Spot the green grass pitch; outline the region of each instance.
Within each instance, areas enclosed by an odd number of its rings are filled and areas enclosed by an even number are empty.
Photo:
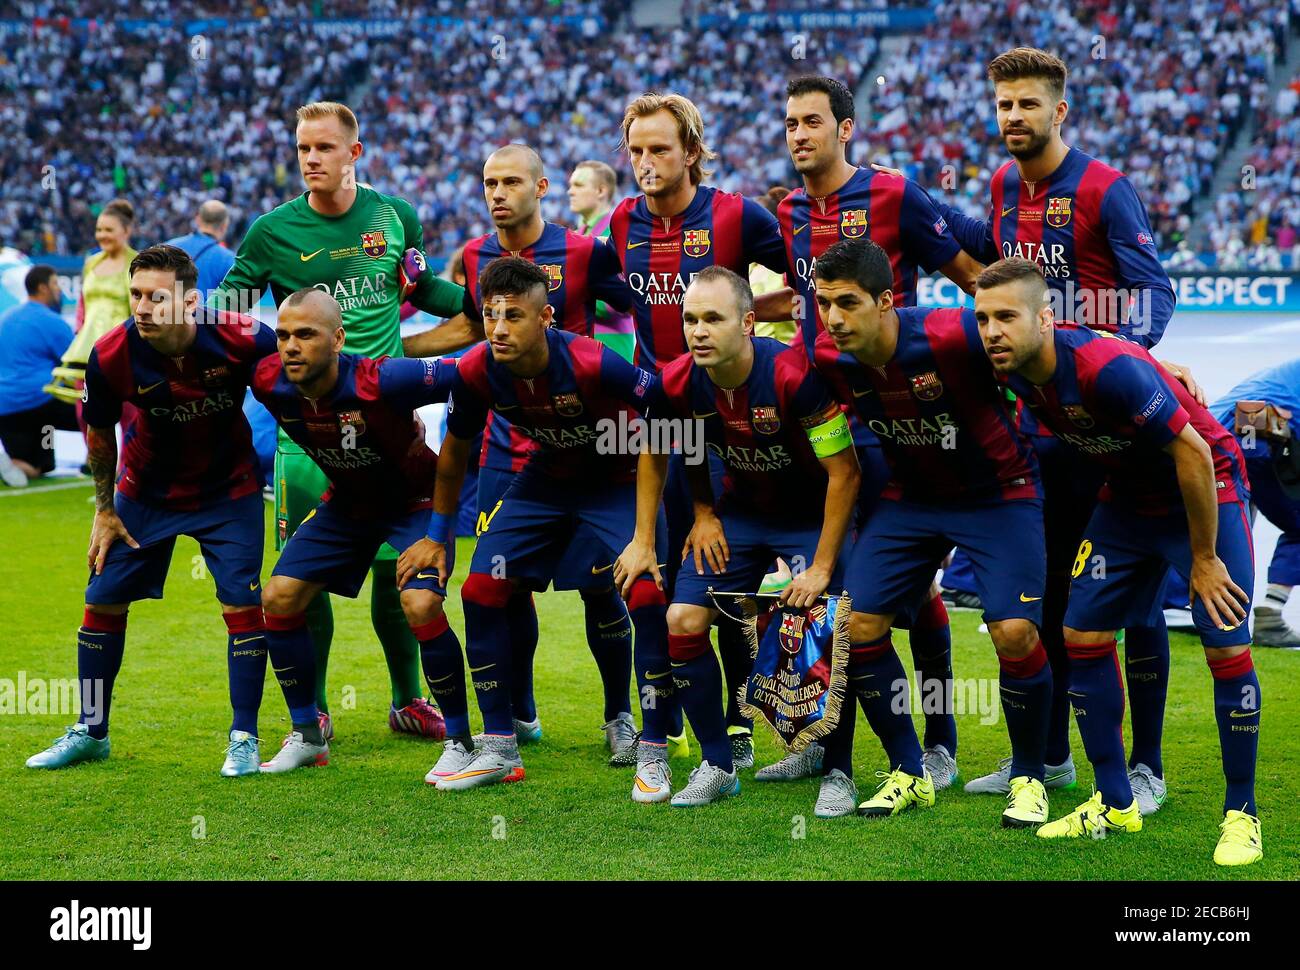
[[[520,784],[462,793],[439,793],[421,781],[441,746],[388,731],[389,689],[382,657],[368,625],[368,591],[357,601],[335,600],[336,632],[329,681],[338,734],[330,766],[279,777],[219,778],[228,718],[223,628],[209,579],[193,577],[196,544],[179,541],[165,598],[132,608],[126,655],[113,706],[112,758],[58,772],[28,771],[23,759],[48,744],[74,715],[20,713],[9,706],[0,717],[0,879],[772,878],[1007,879],[1296,879],[1300,874],[1300,735],[1300,654],[1256,650],[1265,707],[1258,788],[1266,858],[1247,870],[1222,870],[1211,864],[1223,791],[1209,675],[1194,639],[1176,634],[1164,750],[1170,799],[1140,834],[1094,842],[1049,843],[998,827],[1001,799],[949,790],[933,808],[886,820],[814,819],[815,781],[764,786],[743,772],[740,798],[696,811],[631,803],[631,772],[605,766],[598,676],[585,644],[580,601],[575,593],[540,595],[541,637],[536,679],[545,740],[524,750],[528,779]],[[75,487],[0,501],[0,679],[74,677],[75,631],[81,616],[90,489]],[[972,713],[958,717],[962,778],[983,772],[1008,750],[1004,725]],[[960,678],[997,678],[997,661],[974,613],[953,614],[955,673]],[[268,679],[261,721],[264,755],[272,751],[288,725],[277,685]],[[854,769],[867,792],[883,759],[873,736],[860,721]],[[1087,797],[1093,780],[1075,736],[1080,788],[1051,796],[1054,818]],[[773,761],[778,751],[760,726],[758,763]],[[674,786],[681,787],[693,762],[675,761]],[[448,603],[453,625],[462,630],[459,599]],[[463,578],[470,548],[462,542],[457,579]],[[355,690],[355,710],[338,700],[346,687]],[[268,544],[265,577],[275,557]]]

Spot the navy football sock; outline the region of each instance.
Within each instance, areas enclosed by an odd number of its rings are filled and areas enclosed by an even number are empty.
[[[629,692],[632,669],[632,623],[627,607],[613,585],[605,589],[585,589],[580,592],[583,601],[587,642],[601,677],[604,700],[604,721],[611,721],[621,713],[630,713]]]
[[[319,711],[328,713],[327,682],[328,660],[333,638],[334,626],[330,595],[322,591],[312,598],[305,611],[306,622],[313,645],[315,654],[316,686],[316,703]]]
[[[1125,673],[1129,696],[1132,737],[1131,753],[1128,763],[1130,767],[1142,762],[1158,777],[1163,777],[1162,752],[1162,737],[1167,695],[1170,663],[1170,647],[1166,625],[1162,615],[1157,625],[1149,627],[1129,627],[1125,633]]]
[[[389,675],[393,706],[400,709],[423,696],[420,673],[420,645],[412,634],[400,598],[400,592],[396,584],[396,560],[381,559],[372,563],[371,618],[373,628],[382,648]]]
[[[505,621],[507,626],[511,663],[511,683],[510,694],[513,717],[528,722],[536,720],[537,714],[534,692],[534,661],[539,639],[538,618],[533,596],[530,591],[521,589],[513,593],[505,605]]]
[[[905,671],[893,647],[890,633],[877,640],[851,644],[848,670],[849,688],[857,697],[870,725],[883,745],[891,770],[900,769],[916,777],[923,773],[922,750],[911,719],[910,706],[910,688]]]
[[[1070,756],[1070,730],[1071,710],[1069,698],[1069,658],[1064,639],[1064,617],[1068,599],[1070,576],[1047,575],[1043,603],[1043,619],[1039,629],[1041,638],[1051,670],[1052,693],[1047,723],[1045,764],[1062,765]]]
[[[282,690],[295,730],[309,726],[313,730],[318,730],[318,711],[316,703],[315,651],[306,624],[305,613],[282,615],[267,613],[265,617],[265,637],[269,660]]]
[[[1067,642],[1071,669],[1070,694],[1077,724],[1088,757],[1094,768],[1096,787],[1106,805],[1124,810],[1132,804],[1133,796],[1125,762],[1123,735],[1124,694],[1115,640],[1099,645],[1081,645]]]
[[[641,740],[655,745],[665,744],[671,725],[670,713],[675,710],[679,718],[681,709],[674,689],[669,658],[666,613],[667,607],[663,593],[651,580],[639,579],[633,585],[628,601],[629,615],[635,631],[635,654],[639,703],[641,710]]]
[[[423,672],[430,697],[436,701],[445,720],[447,737],[465,738],[471,735],[468,712],[468,699],[465,684],[465,674],[460,641],[443,613],[426,623],[410,629],[419,643]]]
[[[924,747],[929,748],[941,745],[955,758],[957,751],[957,730],[953,707],[953,692],[951,656],[951,634],[948,616],[941,597],[936,594],[919,612],[909,632],[909,640],[916,672],[924,721]]]
[[[228,684],[233,715],[230,731],[245,731],[256,737],[258,733],[258,715],[263,694],[267,659],[267,651],[261,607],[246,610],[223,614],[228,631]]]
[[[1011,778],[1026,776],[1043,782],[1049,718],[1052,708],[1055,671],[1049,663],[1045,647],[1041,640],[1029,655],[1018,660],[999,656],[1001,699],[1012,749]]]
[[[1229,659],[1208,661],[1214,680],[1214,702],[1226,787],[1223,811],[1236,810],[1257,816],[1255,797],[1255,778],[1261,707],[1260,687],[1249,648],[1242,653]]]
[[[699,634],[681,635],[669,634],[668,641],[675,689],[701,747],[702,759],[727,772],[734,771],[730,742],[727,732],[721,699],[722,681],[721,670],[707,631]]]
[[[514,735],[512,697],[513,662],[511,629],[507,619],[508,605],[514,600],[510,582],[472,571],[462,586],[462,600],[466,629],[466,658],[478,705],[483,718],[485,734]]]
[[[752,733],[753,721],[741,713],[738,698],[739,692],[752,671],[752,660],[749,644],[743,626],[723,615],[718,622],[718,652],[723,670],[726,695],[726,713],[725,718],[729,734],[745,732]]]
[[[98,613],[88,606],[84,612],[83,623],[78,632],[78,676],[81,694],[81,711],[77,722],[86,724],[90,737],[102,740],[107,736],[113,687],[122,662],[127,621],[127,614]]]

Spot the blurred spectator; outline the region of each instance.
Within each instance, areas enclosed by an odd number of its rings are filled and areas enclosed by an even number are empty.
[[[757,295],[775,291],[785,286],[785,281],[783,276],[759,264],[752,264],[750,271],[750,282],[753,293]],[[779,321],[756,322],[754,328],[755,335],[773,337],[785,343],[791,343],[797,330],[794,320]],[[779,203],[791,190],[783,186],[773,186],[755,199],[776,218]]]
[[[204,298],[218,286],[235,261],[234,253],[224,246],[224,238],[229,228],[229,214],[226,205],[219,200],[209,199],[200,206],[194,221],[194,231],[186,235],[170,239],[168,243],[177,246],[190,255],[198,269],[197,286]]]
[[[24,475],[22,482],[5,475],[8,484],[23,484],[54,469],[53,429],[78,431],[74,404],[54,399],[44,389],[73,338],[73,331],[58,313],[63,299],[57,274],[53,267],[41,264],[30,268],[25,277],[26,301],[8,310],[0,318],[0,440],[13,466]]]

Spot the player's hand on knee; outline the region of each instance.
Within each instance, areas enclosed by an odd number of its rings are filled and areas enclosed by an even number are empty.
[[[1190,368],[1184,365],[1177,364],[1167,360],[1158,361],[1173,376],[1184,385],[1187,390],[1197,403],[1203,406],[1207,405],[1207,399],[1203,389],[1193,377]]]
[[[1249,597],[1231,578],[1222,560],[1216,556],[1210,559],[1193,561],[1189,583],[1190,601],[1193,605],[1198,597],[1204,605],[1211,621],[1216,628],[1227,631],[1235,628],[1246,620]]]
[[[782,604],[801,609],[811,607],[828,588],[830,577],[829,570],[815,564],[795,575],[792,581],[782,592],[780,600]]]
[[[436,572],[440,583],[445,587],[448,580],[446,562],[446,547],[444,543],[436,542],[426,537],[413,544],[401,553],[397,563],[396,578],[397,588],[401,588],[420,573],[432,570]]]
[[[697,511],[695,521],[683,547],[682,558],[693,556],[697,574],[703,574],[705,562],[713,573],[725,573],[730,555],[722,524],[719,518],[711,512]]]
[[[658,588],[662,590],[664,586],[653,544],[644,542],[634,538],[625,548],[615,561],[613,567],[614,580],[621,596],[626,600],[630,594],[632,587],[638,578],[648,572],[653,576]]]
[[[88,552],[88,564],[97,575],[101,574],[104,563],[113,543],[119,540],[123,541],[132,548],[139,549],[139,545],[130,534],[116,512],[109,508],[96,512],[93,523]]]

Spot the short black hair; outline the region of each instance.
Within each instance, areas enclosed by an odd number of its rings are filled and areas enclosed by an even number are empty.
[[[493,259],[480,274],[479,285],[482,304],[500,296],[525,296],[540,286],[544,295],[549,290],[549,280],[546,272],[533,262],[516,256]]]
[[[787,98],[818,92],[826,94],[829,100],[831,109],[837,125],[846,119],[855,120],[855,107],[853,95],[843,83],[831,77],[814,75],[803,75],[788,81],[786,91]]]
[[[34,296],[38,290],[52,278],[57,277],[57,272],[54,267],[47,264],[37,264],[30,269],[26,275],[24,283],[27,296]]]
[[[859,238],[842,240],[832,245],[815,260],[815,279],[828,281],[847,280],[854,282],[875,301],[884,291],[892,289],[894,276],[890,258],[879,245],[869,239]]]
[[[197,285],[198,273],[196,265],[188,254],[178,247],[167,244],[159,244],[142,249],[132,260],[129,266],[129,275],[133,275],[140,270],[159,270],[172,271],[184,291]]]

